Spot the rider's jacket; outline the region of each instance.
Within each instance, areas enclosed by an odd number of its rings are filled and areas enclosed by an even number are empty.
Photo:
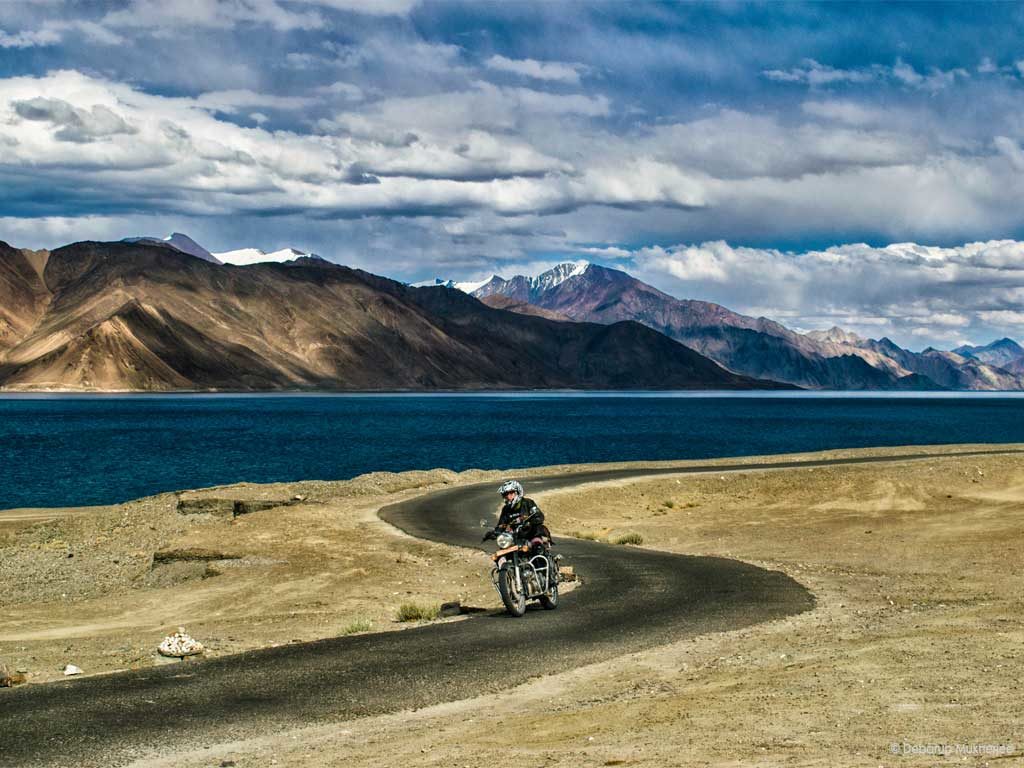
[[[550,533],[544,525],[544,515],[533,500],[522,496],[516,503],[505,503],[502,508],[498,523],[498,528],[511,529],[512,525],[517,525],[520,520],[532,515],[528,525],[521,532],[527,538],[533,538],[538,536],[550,538]]]

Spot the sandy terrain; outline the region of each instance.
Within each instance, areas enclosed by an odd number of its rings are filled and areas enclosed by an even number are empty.
[[[438,471],[367,475],[350,482],[311,482],[282,485],[236,485],[180,494],[163,494],[122,505],[74,510],[23,510],[0,513],[0,582],[6,586],[0,597],[0,663],[27,672],[32,683],[60,678],[65,663],[73,663],[89,674],[167,662],[155,652],[160,640],[180,626],[205,645],[209,656],[360,631],[403,628],[395,619],[398,607],[407,601],[427,606],[458,600],[468,606],[494,606],[494,591],[480,576],[486,564],[485,555],[415,540],[378,520],[375,512],[383,505],[457,480],[473,480],[476,474]],[[217,513],[219,500],[280,505],[239,515]],[[211,500],[214,513],[179,514],[179,500]],[[449,576],[438,585],[424,577],[423,565],[443,564]]]
[[[593,666],[554,674],[496,696],[199,749],[165,761],[180,766],[485,765],[507,760],[510,741],[517,744],[518,762],[528,765],[1011,765],[1022,761],[1024,708],[1020,701],[1024,631],[1021,554],[1024,538],[1024,462],[1020,456],[937,457],[928,460],[879,465],[706,474],[591,486],[537,497],[556,531],[608,537],[639,533],[645,546],[684,553],[726,556],[785,571],[816,593],[817,609],[790,619],[670,645]],[[423,487],[495,477],[499,473],[375,475],[350,482],[221,488],[187,496],[305,499],[291,506],[230,518],[179,515],[174,494],[66,515],[53,522],[1,529],[0,581],[15,586],[1,597],[0,660],[29,670],[35,680],[52,679],[66,660],[93,671],[153,663],[153,648],[165,632],[181,624],[216,652],[340,633],[361,619],[377,629],[396,627],[394,612],[400,602],[454,600],[495,608],[483,555],[411,540],[375,519],[378,506]],[[153,550],[207,548],[225,556],[214,562],[151,566]],[[453,575],[440,589],[419,581],[416,563],[443,558]],[[889,450],[832,452],[829,456],[900,453]],[[974,753],[935,756],[936,744]]]

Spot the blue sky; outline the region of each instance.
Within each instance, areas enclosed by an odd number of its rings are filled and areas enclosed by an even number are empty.
[[[0,3],[0,237],[18,246],[49,247],[80,239],[186,232],[211,249],[295,247],[399,279],[472,278],[540,269],[558,261],[582,258],[621,267],[676,296],[711,300],[808,330],[835,324],[917,348],[1020,335],[1024,314],[1024,98],[1024,6],[1017,4],[831,4],[480,3],[330,0],[138,0],[91,2]]]

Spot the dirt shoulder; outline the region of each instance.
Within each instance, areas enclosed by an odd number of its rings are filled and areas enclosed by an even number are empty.
[[[416,540],[381,522],[375,512],[383,505],[426,490],[475,479],[475,473],[432,472],[366,475],[352,481],[258,485],[244,484],[150,497],[121,505],[73,510],[0,512],[0,612],[0,663],[27,673],[31,683],[61,678],[64,664],[72,663],[89,674],[168,663],[155,652],[161,639],[181,626],[206,646],[208,656],[364,631],[378,631],[408,626],[395,620],[399,605],[409,602],[428,607],[455,600],[469,606],[493,605],[493,590],[479,577],[487,562],[483,554]],[[447,577],[437,584],[425,578],[425,567],[442,564]]]
[[[536,496],[556,531],[615,539],[634,533],[644,546],[683,553],[732,557],[786,572],[811,589],[819,601],[814,611],[770,624],[702,637],[551,676],[499,695],[400,714],[317,727],[240,743],[214,745],[167,759],[177,767],[233,763],[238,766],[482,765],[507,759],[509,739],[531,734],[517,746],[518,759],[542,765],[933,765],[945,760],[933,754],[903,754],[943,745],[975,752],[944,759],[985,765],[1002,745],[1022,752],[1024,707],[1020,702],[1024,621],[1020,551],[1024,542],[1024,462],[1020,456],[944,456],[985,446],[927,449],[935,458],[886,464],[700,474],[601,484]],[[227,519],[179,514],[167,495],[9,531],[0,572],[5,585],[28,560],[49,564],[39,587],[17,582],[33,599],[4,602],[0,658],[55,668],[89,648],[102,661],[104,648],[133,637],[130,653],[109,656],[110,665],[145,664],[162,632],[183,623],[218,654],[257,640],[265,644],[337,634],[359,617],[389,627],[398,601],[454,599],[493,607],[482,555],[405,538],[375,519],[375,509],[394,498],[450,483],[492,479],[505,473],[378,475],[368,486],[333,484],[234,487],[230,493],[275,494],[297,503]],[[116,540],[133,542],[116,551],[131,553],[174,546],[217,547],[250,563],[202,579],[197,568],[164,585],[141,553],[112,584],[98,582]],[[426,559],[445,558],[451,581],[441,589],[416,580]],[[805,455],[810,458],[909,453],[921,448]],[[93,586],[60,575],[73,562],[95,577]],[[84,556],[67,559],[68,547],[107,535]]]

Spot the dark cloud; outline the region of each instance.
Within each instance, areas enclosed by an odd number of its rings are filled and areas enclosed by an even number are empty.
[[[67,102],[59,99],[37,97],[22,101],[12,101],[11,105],[15,113],[26,120],[49,122],[58,128],[54,136],[60,140],[79,143],[89,142],[120,134],[136,134],[137,129],[104,105],[95,105],[88,110],[76,108]]]
[[[364,164],[356,162],[350,165],[347,170],[344,176],[344,182],[357,185],[368,184],[380,184],[380,178],[369,170]]]

